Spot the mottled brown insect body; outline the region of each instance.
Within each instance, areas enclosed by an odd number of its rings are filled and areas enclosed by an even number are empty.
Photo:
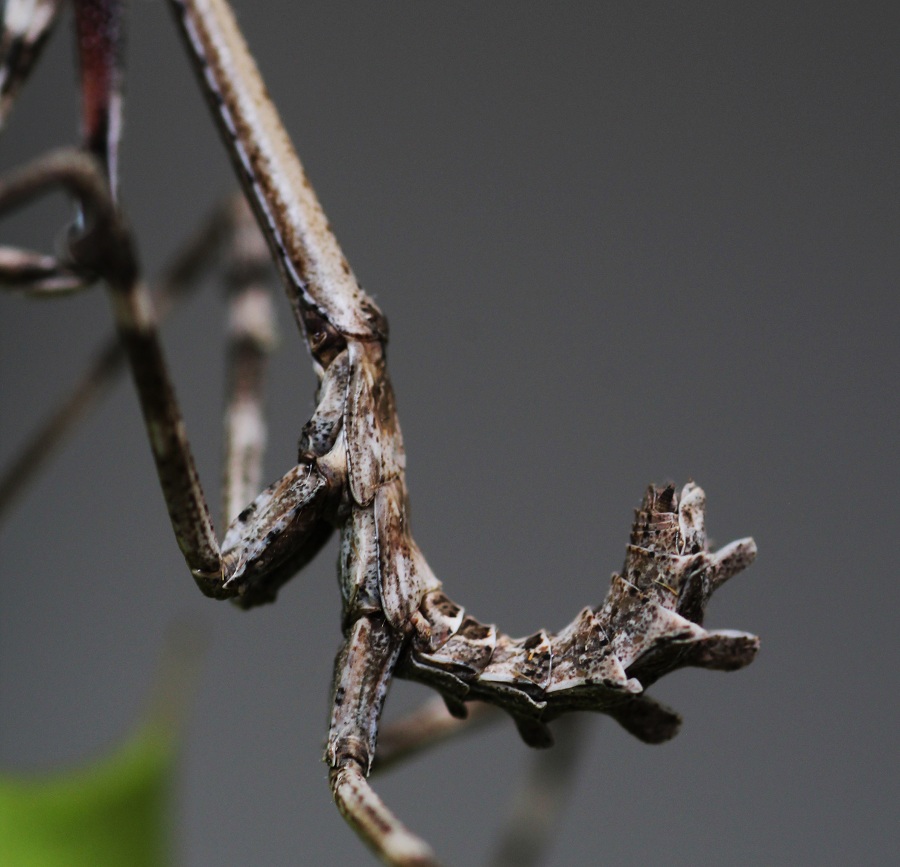
[[[228,524],[221,545],[215,535],[158,340],[153,305],[140,277],[132,238],[114,195],[120,95],[120,5],[112,0],[76,0],[89,120],[82,149],[54,153],[0,182],[0,211],[6,211],[53,187],[62,187],[76,200],[83,218],[66,254],[56,259],[18,250],[0,252],[0,280],[34,294],[77,289],[100,277],[108,286],[122,348],[130,365],[173,529],[188,566],[203,593],[247,607],[274,601],[279,588],[317,553],[335,529],[340,533],[339,573],[344,641],[335,666],[332,710],[325,758],[337,807],[384,862],[391,864],[436,865],[431,849],[403,826],[373,792],[366,779],[376,755],[379,718],[390,681],[395,674],[427,684],[440,693],[450,714],[464,718],[469,702],[493,705],[510,714],[526,743],[541,748],[553,743],[548,723],[571,711],[604,712],[645,742],[658,743],[676,734],[679,716],[646,696],[644,690],[662,675],[686,665],[731,671],[751,662],[759,646],[755,635],[703,629],[704,610],[713,591],[755,558],[754,541],[744,538],[714,553],[708,548],[705,526],[705,496],[698,486],[650,488],[636,514],[623,568],[614,576],[604,602],[585,608],[564,629],[515,638],[477,620],[446,595],[411,534],[402,436],[386,362],[387,321],[353,276],[224,0],[170,0],[200,81],[266,244],[262,243],[245,207],[233,206],[218,231],[234,239],[231,255],[230,397],[227,411],[225,509]],[[316,409],[300,434],[297,465],[257,495],[265,431],[258,398],[266,359],[274,341],[269,298],[261,284],[267,247],[274,257],[319,380]],[[16,0],[6,4],[0,84],[0,121],[58,12],[58,2]]]

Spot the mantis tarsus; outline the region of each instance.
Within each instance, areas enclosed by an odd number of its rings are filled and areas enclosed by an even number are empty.
[[[6,178],[0,186],[0,209],[7,211],[46,190],[61,186],[73,195],[82,213],[63,258],[5,249],[2,261],[6,281],[28,292],[74,291],[98,278],[108,284],[121,343],[130,362],[175,534],[191,572],[204,593],[248,607],[273,600],[279,587],[311,558],[336,528],[341,534],[340,572],[345,642],[336,667],[333,711],[326,755],[335,800],[348,821],[387,864],[437,864],[430,848],[402,825],[373,792],[366,779],[376,752],[378,717],[393,674],[428,683],[440,692],[451,714],[462,717],[474,699],[509,711],[525,741],[536,747],[552,743],[547,723],[565,712],[587,708],[611,715],[631,732],[650,743],[665,740],[677,731],[678,716],[644,696],[643,689],[668,671],[686,665],[731,669],[750,663],[759,644],[753,635],[705,631],[700,625],[711,591],[750,562],[756,552],[751,539],[739,540],[713,555],[706,545],[703,492],[695,485],[649,491],[635,523],[626,563],[603,604],[584,611],[565,629],[514,640],[474,619],[446,597],[409,532],[403,446],[385,365],[386,321],[372,300],[360,289],[326,221],[224,2],[171,2],[227,148],[283,278],[294,315],[307,341],[319,382],[316,411],[301,434],[298,464],[257,497],[260,453],[256,374],[267,349],[267,303],[254,286],[259,249],[244,256],[245,285],[235,298],[234,366],[225,511],[230,523],[220,547],[213,530],[155,334],[154,316],[138,273],[132,239],[115,199],[119,119],[119,3],[77,2],[85,109],[84,148],[51,154]],[[8,109],[30,66],[29,45],[39,45],[60,3],[7,3],[3,109]]]

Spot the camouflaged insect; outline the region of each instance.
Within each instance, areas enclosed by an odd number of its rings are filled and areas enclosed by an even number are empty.
[[[756,546],[749,538],[710,552],[704,528],[705,497],[700,487],[650,489],[637,513],[624,564],[601,605],[584,609],[565,629],[514,639],[478,621],[446,596],[411,535],[402,438],[386,366],[387,321],[350,270],[224,0],[169,0],[200,81],[245,193],[282,275],[285,289],[319,378],[317,409],[301,433],[297,464],[245,507],[261,464],[263,437],[257,373],[272,341],[267,300],[252,286],[237,294],[231,341],[235,362],[227,425],[226,515],[230,523],[219,545],[198,479],[127,226],[115,198],[120,106],[121,9],[117,0],[74,0],[85,109],[83,149],[53,153],[0,182],[0,212],[61,186],[77,200],[84,220],[70,236],[69,254],[58,259],[8,250],[0,258],[0,279],[36,292],[106,281],[122,347],[128,357],[173,529],[190,571],[204,593],[249,607],[274,600],[279,588],[318,552],[335,529],[341,534],[339,564],[344,642],[335,666],[331,720],[326,753],[334,799],[351,825],[387,864],[437,865],[430,848],[401,824],[373,792],[367,779],[375,755],[379,719],[390,680],[396,674],[428,684],[442,695],[451,713],[464,717],[469,700],[491,703],[510,713],[526,743],[549,746],[548,722],[569,711],[589,710],[608,714],[635,736],[655,744],[675,734],[679,717],[643,693],[657,678],[684,665],[729,670],[749,664],[759,647],[756,636],[703,629],[705,606],[715,589],[753,560]],[[5,6],[0,69],[0,119],[6,114],[60,8],[59,0],[12,0]]]

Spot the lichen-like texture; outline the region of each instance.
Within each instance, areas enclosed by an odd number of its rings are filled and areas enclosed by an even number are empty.
[[[474,699],[495,703],[511,713],[526,741],[537,747],[552,742],[545,723],[565,712],[580,709],[607,713],[644,742],[660,743],[677,733],[680,717],[644,694],[646,688],[666,673],[687,665],[730,671],[750,664],[759,649],[758,637],[732,630],[706,631],[702,625],[706,606],[714,590],[753,561],[757,549],[751,538],[734,541],[716,553],[709,550],[705,530],[705,496],[701,488],[689,482],[677,498],[674,487],[650,488],[636,514],[623,569],[614,575],[605,601],[597,607],[584,609],[573,622],[555,634],[542,631],[516,640],[476,621],[437,590],[424,599],[422,610],[448,638],[434,650],[412,644],[401,663],[401,672],[409,678],[425,682],[441,691],[453,711],[464,713],[464,701]]]
[[[701,624],[712,591],[754,559],[753,540],[738,540],[715,554],[706,545],[704,493],[691,482],[677,498],[674,487],[649,490],[635,519],[624,565],[600,606],[584,609],[565,629],[514,639],[476,620],[448,598],[411,533],[402,435],[387,367],[387,321],[356,281],[300,163],[225,0],[169,0],[250,206],[228,215],[231,320],[225,475],[227,528],[220,545],[199,479],[156,327],[150,295],[140,276],[134,241],[115,195],[121,77],[118,0],[82,0],[74,6],[88,38],[79,40],[83,86],[90,109],[83,148],[52,153],[0,180],[0,213],[61,187],[76,199],[84,219],[59,260],[17,250],[0,256],[0,281],[37,294],[105,280],[123,352],[130,365],[173,531],[190,572],[204,594],[248,608],[275,600],[279,588],[316,555],[334,531],[340,534],[339,576],[344,640],[336,662],[329,736],[325,752],[334,799],[347,820],[385,863],[407,867],[439,864],[428,846],[400,823],[366,781],[375,757],[380,716],[394,674],[429,683],[440,692],[451,714],[464,717],[469,700],[493,704],[511,714],[524,740],[534,747],[552,743],[548,722],[572,710],[605,712],[643,741],[657,743],[675,735],[679,717],[644,694],[645,688],[667,672],[688,665],[728,670],[747,665],[759,648],[755,635],[706,631]],[[264,363],[273,344],[271,310],[261,282],[268,248],[276,259],[298,327],[305,336],[319,384],[315,412],[302,431],[295,466],[258,494],[265,437],[261,398]],[[0,46],[21,43],[22,22],[7,14]],[[5,71],[24,76],[22,64],[0,57],[0,92]],[[251,208],[266,241],[249,228]],[[42,0],[54,13],[41,26],[47,29],[61,4]]]

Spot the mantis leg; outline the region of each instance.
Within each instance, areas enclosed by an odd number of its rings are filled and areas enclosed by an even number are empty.
[[[378,745],[372,769],[373,773],[382,773],[407,758],[459,735],[471,732],[489,723],[501,721],[505,717],[498,708],[484,702],[474,701],[464,706],[467,713],[464,718],[451,714],[443,698],[435,697],[424,702],[420,707],[403,717],[385,725],[379,734]]]
[[[582,754],[585,720],[578,716],[565,716],[556,722],[554,731],[555,745],[553,749],[539,751],[533,756],[526,778],[517,791],[512,801],[512,808],[490,863],[491,867],[536,867],[543,862],[572,786],[572,780]]]
[[[62,4],[60,0],[7,0],[3,10],[2,33],[0,37],[0,129],[2,129],[20,91],[27,80],[56,22]]]
[[[389,682],[402,647],[402,639],[380,615],[372,615],[355,621],[336,660],[332,717],[326,756],[334,799],[344,818],[385,863],[402,867],[437,867],[438,863],[429,846],[405,827],[384,804],[371,787],[367,778],[375,751],[378,722]]]
[[[117,336],[112,335],[109,340],[96,348],[91,361],[68,394],[47,415],[25,444],[0,474],[0,522],[8,514],[10,509],[79,422],[86,417],[106,394],[126,366],[125,351]],[[234,230],[232,224],[238,198],[218,205],[200,227],[181,247],[156,281],[152,295],[161,322],[175,305],[194,290],[216,259],[219,248]],[[0,285],[6,275],[0,263]],[[33,287],[27,283],[24,287],[28,292]],[[81,284],[77,273],[74,278]]]
[[[68,150],[51,153],[0,181],[0,215],[50,190],[62,187],[76,199],[86,216],[86,231],[70,242],[73,267],[100,275],[108,285],[117,330],[137,389],[155,462],[175,535],[189,568],[204,593],[219,598],[246,596],[246,604],[269,600],[311,544],[319,547],[327,534],[319,521],[333,484],[317,470],[314,459],[298,466],[261,495],[242,513],[226,540],[228,557],[223,560],[194,463],[176,398],[163,357],[150,295],[140,278],[132,240],[111,197],[102,166],[84,152]]]
[[[229,525],[261,488],[261,475],[266,435],[263,402],[264,379],[268,356],[274,348],[276,340],[275,320],[269,284],[272,270],[268,249],[245,200],[241,198],[234,203],[234,230],[226,278],[229,296],[228,311],[228,381],[225,422],[225,452],[223,476],[223,518]]]
[[[117,329],[137,387],[152,448],[176,537],[191,570],[198,579],[221,572],[218,545],[194,465],[175,395],[164,362],[156,328],[156,319],[147,289],[140,279],[134,246],[111,197],[104,170],[93,157],[79,151],[65,150],[50,153],[6,177],[0,185],[0,215],[59,187],[71,194],[86,216],[86,231],[70,243],[71,259],[78,270],[100,275],[108,285]]]

